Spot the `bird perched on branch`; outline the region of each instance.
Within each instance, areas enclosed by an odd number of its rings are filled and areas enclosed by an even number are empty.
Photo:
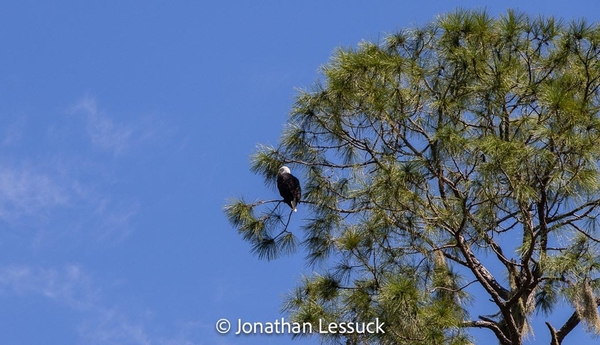
[[[300,201],[301,197],[301,189],[299,181],[296,177],[292,175],[290,169],[286,166],[282,166],[279,170],[277,176],[277,186],[280,194],[283,198],[283,201],[290,206],[295,213],[297,210],[297,205]]]

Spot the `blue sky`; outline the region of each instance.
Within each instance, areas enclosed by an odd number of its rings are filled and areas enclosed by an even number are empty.
[[[227,222],[221,210],[228,197],[273,198],[276,190],[264,187],[260,177],[249,173],[249,157],[258,143],[276,143],[298,88],[310,87],[336,47],[354,47],[362,40],[376,40],[395,30],[430,22],[436,15],[457,8],[487,8],[494,15],[513,7],[532,14],[556,15],[567,19],[585,17],[594,23],[600,20],[600,5],[595,1],[503,1],[488,5],[483,1],[213,1],[101,1],[5,2],[0,7],[0,344],[287,344],[288,336],[249,336],[219,335],[214,323],[221,318],[268,322],[280,318],[282,298],[304,274],[309,274],[301,253],[272,262],[259,261]],[[547,329],[538,327],[535,340],[547,343]],[[568,336],[567,341],[586,341],[581,332]],[[481,342],[492,338],[485,332],[476,333]],[[292,227],[299,225],[304,212],[300,209]],[[306,339],[297,344],[317,344],[316,339]]]

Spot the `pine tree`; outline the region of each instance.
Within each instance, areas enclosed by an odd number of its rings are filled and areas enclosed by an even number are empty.
[[[510,11],[496,18],[483,11],[460,10],[440,16],[426,26],[406,29],[386,37],[382,42],[364,42],[354,49],[339,49],[323,68],[321,81],[299,94],[277,147],[261,146],[253,156],[251,171],[263,176],[268,187],[273,185],[279,166],[288,164],[303,183],[302,212],[292,215],[280,200],[247,201],[234,199],[224,208],[229,219],[259,258],[274,259],[302,247],[316,273],[303,279],[283,307],[296,322],[380,320],[386,324],[385,334],[321,334],[325,342],[352,344],[467,344],[474,341],[468,332],[473,328],[487,329],[504,345],[520,345],[532,331],[550,332],[553,345],[559,345],[576,326],[596,334],[600,333],[600,301],[598,212],[600,205],[599,161],[600,157],[600,26],[581,20],[567,21]],[[534,330],[529,323],[534,314],[548,315],[566,308],[573,314],[562,326],[546,323],[548,329]],[[469,315],[470,306],[482,300],[493,306],[486,315]],[[300,230],[289,227],[290,217],[304,216]]]

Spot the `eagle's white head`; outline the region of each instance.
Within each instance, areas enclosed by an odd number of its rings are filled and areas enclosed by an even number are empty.
[[[290,169],[286,166],[282,166],[279,170],[279,174],[285,174],[283,173],[291,174],[291,173]]]

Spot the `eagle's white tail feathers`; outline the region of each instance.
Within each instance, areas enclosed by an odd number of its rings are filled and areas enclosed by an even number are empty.
[[[291,203],[293,207],[293,211],[296,212],[297,212],[297,203],[295,201],[291,201]]]

